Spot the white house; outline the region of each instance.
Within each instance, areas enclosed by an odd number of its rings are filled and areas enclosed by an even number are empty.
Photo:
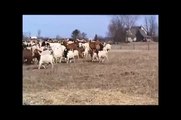
[[[37,39],[37,37],[35,36],[31,36],[30,39]]]
[[[149,36],[147,31],[146,30],[143,26],[132,26],[129,30],[127,27],[127,32],[126,41],[130,42],[139,41],[151,41],[152,37],[151,39],[151,36]]]

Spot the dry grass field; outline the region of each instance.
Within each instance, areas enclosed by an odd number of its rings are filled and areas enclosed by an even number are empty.
[[[23,104],[34,105],[158,105],[158,43],[151,43],[148,51],[147,48],[148,48],[147,43],[136,43],[134,51],[132,48],[132,43],[126,46],[122,46],[120,50],[120,45],[113,45],[112,47],[113,49],[108,53],[109,61],[101,64],[96,62],[85,61],[81,59],[76,61],[76,63],[69,63],[71,64],[61,63],[55,64],[54,69],[51,69],[51,65],[46,69],[42,69],[38,70],[36,65],[23,65]]]

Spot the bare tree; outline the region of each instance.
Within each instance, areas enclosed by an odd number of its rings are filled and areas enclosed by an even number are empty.
[[[111,21],[108,27],[108,36],[112,38],[114,42],[124,42],[126,37],[127,31],[125,30],[129,29],[128,30],[133,26],[134,26],[139,17],[140,16],[134,15],[117,15],[119,16],[114,16]]]
[[[125,26],[125,27],[130,29],[133,25],[134,26],[139,17],[138,15],[121,15],[119,16],[122,21],[124,22]]]
[[[145,19],[145,27],[148,33],[148,35],[152,36],[153,37],[156,35],[158,26],[157,27],[156,18],[155,16],[146,16]]]
[[[102,42],[105,42],[106,40],[106,38],[102,36],[98,35],[97,34],[97,39]]]
[[[96,33],[94,39],[95,40],[99,39],[96,37],[98,37]]]
[[[145,17],[145,25],[144,25],[147,32],[149,31],[149,28],[148,17]]]
[[[27,33],[24,32],[22,37],[23,39],[21,40],[28,40],[28,38],[29,38]]]
[[[56,40],[60,40],[61,37],[58,35],[56,35]]]
[[[154,37],[156,33],[156,25],[157,27],[156,21],[156,17],[155,16],[151,16],[149,20],[150,27],[149,31],[152,37]]]
[[[87,39],[87,34],[83,32],[81,33],[82,39]]]
[[[31,36],[31,32],[28,33],[30,39]]]
[[[41,32],[41,30],[38,30],[37,35],[38,38],[40,38]]]
[[[124,31],[124,27],[122,19],[121,21],[118,16],[114,16],[110,22],[109,27],[108,25],[108,29],[109,33],[108,31],[108,36],[113,39],[114,42],[118,42],[123,41],[120,39],[122,38],[120,37],[125,35],[122,33],[125,33],[121,31]]]

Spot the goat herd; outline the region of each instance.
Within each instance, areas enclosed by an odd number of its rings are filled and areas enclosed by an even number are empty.
[[[53,69],[54,65],[54,64],[59,62],[60,64],[63,60],[67,63],[75,62],[75,58],[80,59],[78,58],[88,59],[89,55],[90,56],[92,61],[99,61],[99,63],[101,63],[105,61],[105,59],[109,60],[108,57],[108,53],[111,49],[111,45],[109,44],[103,43],[98,40],[94,41],[89,40],[91,41],[79,40],[80,39],[75,40],[71,40],[67,39],[68,40],[58,41],[53,41],[45,40],[47,41],[33,40],[23,41],[22,46],[23,44],[23,65],[24,63],[31,64],[37,62],[38,62],[38,68],[39,70],[42,65],[45,69],[45,63],[47,64],[51,63]]]

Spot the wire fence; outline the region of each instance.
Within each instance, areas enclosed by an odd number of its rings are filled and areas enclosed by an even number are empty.
[[[112,44],[112,49],[116,49],[131,50],[158,50],[158,42],[133,42],[131,43],[124,43],[116,44]]]

